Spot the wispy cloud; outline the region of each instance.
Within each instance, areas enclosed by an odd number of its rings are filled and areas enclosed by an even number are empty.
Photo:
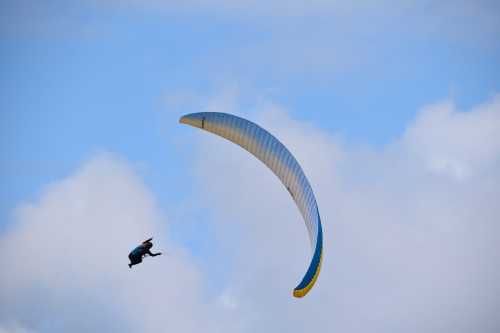
[[[188,0],[181,3],[163,0],[139,1],[135,0],[121,1],[110,0],[103,3],[109,6],[119,6],[123,8],[125,3],[133,7],[140,7],[146,9],[162,10],[166,13],[202,15],[206,14],[221,18],[239,19],[248,23],[255,22],[287,27],[287,22],[299,23],[301,29],[306,30],[319,21],[324,22],[328,21],[332,27],[345,31],[346,27],[361,27],[379,31],[394,26],[398,26],[406,31],[417,31],[438,34],[451,34],[457,37],[469,37],[486,34],[491,37],[500,30],[498,19],[500,12],[500,7],[496,1],[487,0],[475,1],[468,0],[452,1],[447,0],[439,2],[410,0],[400,1],[389,0],[375,1],[368,0],[355,2],[342,0],[334,1],[314,0],[310,1],[300,0],[277,0],[271,1],[253,0],[239,1],[217,0]]]

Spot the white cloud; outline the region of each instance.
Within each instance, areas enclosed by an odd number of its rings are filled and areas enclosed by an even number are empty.
[[[458,112],[451,102],[434,105],[422,111],[411,128],[405,134],[404,143],[409,151],[421,158],[432,172],[446,173],[457,179],[463,179],[473,174],[477,174],[486,168],[491,168],[491,164],[498,163],[500,147],[500,96],[496,96],[491,102],[477,107],[471,112]]]
[[[309,259],[309,245],[303,223],[287,192],[270,172],[251,155],[219,138],[191,129],[200,140],[194,164],[198,197],[190,198],[204,207],[206,220],[214,223],[217,246],[227,251],[215,261],[221,268],[206,272],[200,271],[186,250],[178,247],[167,238],[170,228],[174,228],[156,206],[154,199],[127,163],[112,156],[101,156],[87,163],[75,174],[47,188],[38,200],[19,209],[16,221],[0,239],[4,268],[0,277],[0,331],[98,331],[255,332],[283,331],[290,332],[329,331],[356,332],[376,331],[391,332],[497,332],[500,327],[497,311],[500,304],[500,270],[497,266],[500,241],[499,208],[497,202],[500,195],[498,101],[496,97],[466,112],[459,112],[449,103],[438,103],[421,111],[399,140],[381,150],[352,146],[329,134],[290,118],[284,109],[272,104],[260,103],[252,117],[284,142],[299,160],[312,183],[320,206],[325,232],[325,255],[323,269],[316,286],[306,298],[298,300],[291,297],[291,291],[303,274]],[[136,243],[149,235],[155,235],[155,247],[169,252],[169,256],[147,259],[148,263],[129,270],[126,255]],[[209,107],[237,109],[238,100],[227,95],[206,101]],[[220,295],[215,293],[207,283],[207,274],[226,274]],[[451,168],[436,168],[435,159],[454,161]]]
[[[301,162],[316,191],[325,228],[325,262],[317,286],[305,299],[297,301],[289,295],[307,265],[309,251],[305,229],[293,204],[277,179],[259,162],[238,147],[206,135],[202,136],[197,172],[203,201],[208,202],[218,223],[222,241],[237,237],[235,267],[229,287],[232,304],[238,305],[244,332],[263,331],[301,332],[315,330],[353,332],[379,331],[390,332],[467,332],[471,331],[496,332],[500,327],[496,311],[500,303],[500,270],[497,265],[500,240],[499,209],[496,201],[500,194],[500,173],[498,168],[500,133],[498,129],[498,98],[464,113],[458,112],[449,104],[438,104],[421,111],[401,139],[381,151],[349,146],[328,134],[289,118],[283,110],[272,105],[262,108],[256,119],[285,143]],[[456,173],[456,165],[451,171],[434,168],[435,155],[448,158],[467,171],[466,175]]]
[[[159,211],[151,195],[127,163],[109,155],[102,155],[88,162],[75,174],[48,187],[37,201],[20,207],[16,220],[9,231],[0,238],[0,251],[3,255],[3,268],[0,277],[0,323],[9,331],[11,327],[20,327],[41,332],[89,332],[93,331],[138,332],[151,332],[161,330],[181,332],[211,331],[215,327],[210,308],[205,305],[202,276],[185,251],[177,247],[165,237],[168,221]],[[167,251],[169,255],[146,259],[147,264],[137,266],[130,270],[127,265],[129,251],[141,241],[154,235],[157,250]],[[18,326],[8,326],[12,322]]]

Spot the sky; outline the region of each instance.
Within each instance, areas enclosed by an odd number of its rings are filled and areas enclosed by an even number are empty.
[[[401,1],[207,0],[165,1],[110,0],[36,1],[0,1],[0,249],[4,261],[0,273],[0,332],[281,332],[500,332],[500,217],[500,12],[499,2],[485,0]],[[324,262],[315,288],[303,299],[292,298],[291,290],[303,275],[311,256],[307,234],[299,213],[278,179],[251,155],[225,140],[177,123],[182,114],[203,111],[229,112],[254,121],[278,137],[298,159],[316,194],[324,229]],[[152,236],[161,255],[129,270],[127,254],[137,243]]]

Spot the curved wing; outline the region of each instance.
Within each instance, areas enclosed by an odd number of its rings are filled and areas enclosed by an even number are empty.
[[[323,240],[321,222],[316,200],[309,182],[297,161],[285,146],[277,139],[267,131],[254,123],[247,120],[230,114],[214,112],[191,113],[181,117],[180,123],[186,124],[203,129],[220,136],[240,146],[252,154],[265,164],[283,183],[291,195],[303,217],[307,228],[313,251],[311,262],[302,280],[292,293],[296,297],[302,297],[306,295],[315,283],[320,271],[322,260],[322,244]]]

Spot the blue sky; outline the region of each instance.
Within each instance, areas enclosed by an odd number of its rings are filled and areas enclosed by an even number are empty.
[[[366,153],[380,169],[372,173],[377,176],[391,174],[383,167],[401,159],[417,150],[408,142],[419,142],[428,129],[424,111],[439,104],[449,117],[449,124],[436,117],[437,127],[450,130],[450,146],[439,148],[443,138],[430,136],[446,159],[432,159],[430,173],[451,170],[452,177],[469,179],[467,175],[487,175],[479,183],[498,183],[498,172],[488,171],[498,164],[497,131],[483,140],[480,134],[463,142],[453,133],[472,129],[488,121],[460,125],[463,113],[483,114],[481,105],[492,105],[493,114],[497,112],[495,99],[500,90],[500,7],[493,1],[443,1],[438,4],[427,1],[385,1],[375,4],[369,1],[354,5],[348,2],[288,1],[187,1],[183,5],[162,1],[23,1],[1,1],[0,16],[0,106],[1,146],[0,233],[16,226],[19,218],[14,213],[27,203],[39,205],[47,189],[74,175],[97,156],[110,153],[132,170],[150,194],[158,208],[167,218],[185,223],[171,222],[167,236],[195,258],[194,262],[209,281],[208,294],[213,295],[230,284],[231,277],[218,279],[222,271],[236,277],[242,271],[235,268],[217,268],[212,266],[233,243],[219,244],[220,234],[230,233],[233,227],[214,225],[213,219],[221,219],[221,212],[206,202],[223,192],[202,190],[205,169],[213,169],[216,162],[205,154],[217,150],[218,140],[203,144],[206,137],[178,124],[178,119],[183,113],[209,110],[233,112],[264,123],[292,142],[303,163],[312,168],[313,182],[322,183],[320,171],[315,171],[314,145],[301,144],[297,137],[308,137],[307,131],[322,133],[317,139],[322,143],[324,135],[331,143],[324,149],[349,157],[345,163],[362,175],[364,171],[356,162]],[[339,167],[339,183],[363,188],[347,168]],[[23,320],[5,315],[0,318],[8,332],[12,317],[23,328]],[[494,142],[480,154],[469,153],[483,148],[454,148],[482,145],[483,141]],[[395,157],[391,155],[402,146],[412,148]],[[31,319],[28,329],[45,331]],[[236,149],[224,148],[229,155],[239,154]],[[414,153],[419,158],[434,150]],[[327,203],[328,193],[318,200]],[[370,174],[359,177],[369,180]],[[235,264],[230,260],[223,265]]]
[[[271,13],[245,19],[234,14],[207,8],[183,12],[174,5],[147,5],[81,2],[7,2],[3,2],[2,56],[2,174],[3,182],[1,214],[4,221],[18,201],[37,192],[45,183],[66,174],[80,162],[99,149],[120,152],[131,160],[144,162],[155,176],[151,183],[163,182],[157,191],[178,179],[183,154],[171,147],[171,140],[179,135],[176,119],[181,112],[165,105],[166,95],[182,92],[210,95],[235,86],[252,103],[262,95],[288,108],[293,116],[332,132],[339,133],[348,141],[373,146],[381,146],[398,137],[421,107],[438,100],[452,98],[459,108],[465,109],[493,95],[499,88],[499,46],[493,35],[498,32],[498,25],[481,27],[481,16],[469,19],[477,31],[466,33],[459,31],[461,17],[443,14],[440,30],[426,27],[419,11],[388,18],[373,18],[374,23],[359,23],[363,19],[351,14],[343,21],[350,19],[355,23],[333,22],[338,16],[305,14],[294,17],[268,17]],[[409,19],[409,27],[397,21]],[[313,64],[316,57],[324,63]]]

